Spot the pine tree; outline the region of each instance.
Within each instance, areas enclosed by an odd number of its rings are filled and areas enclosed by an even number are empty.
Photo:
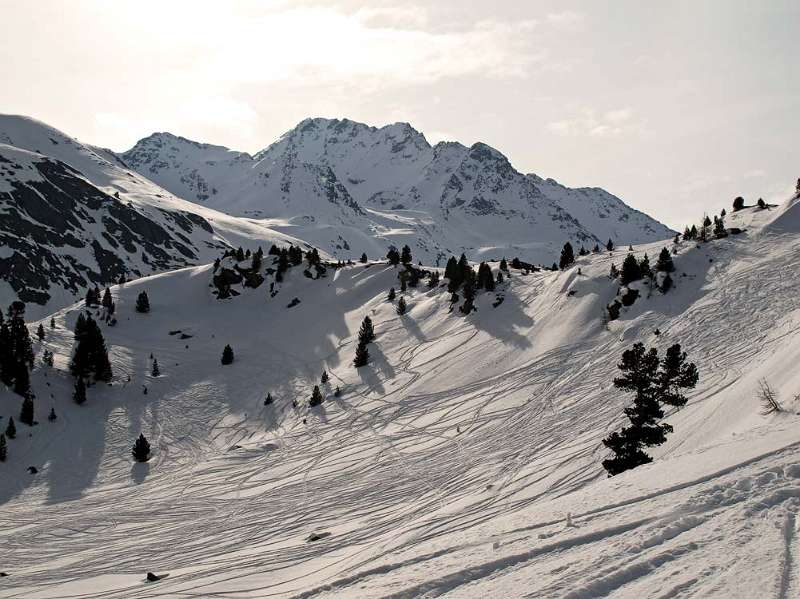
[[[159,377],[160,375],[160,371],[157,359],[154,358],[152,365],[151,372],[151,376],[154,377]]]
[[[612,263],[610,268],[609,277],[611,280],[615,279],[619,276],[619,272],[615,264],[613,263]]]
[[[398,302],[396,309],[396,313],[399,315],[403,315],[405,314],[407,309],[407,305],[405,299],[401,296]]]
[[[627,285],[642,278],[640,267],[634,255],[629,253],[623,262],[620,281],[623,286]]]
[[[55,329],[56,327],[56,323],[54,317],[51,317],[50,323],[50,327],[51,329]]]
[[[327,372],[327,371],[324,370],[321,376],[320,382],[324,385],[325,384],[329,381],[329,376]]]
[[[362,253],[360,260],[360,261],[362,264],[366,264],[368,261],[368,257],[366,253]]]
[[[767,205],[763,198],[759,198],[759,199],[757,202],[758,207],[761,209],[765,209]]]
[[[106,286],[102,300],[102,306],[106,308],[110,308],[112,303],[113,302],[111,293],[109,288],[107,287]]]
[[[400,261],[404,264],[410,264],[412,261],[412,257],[410,247],[407,245],[403,245]]]
[[[264,404],[265,406],[270,405],[272,404],[274,400],[273,399],[270,392],[269,394],[269,391],[264,401]]]
[[[575,263],[575,259],[573,249],[570,243],[566,242],[561,252],[559,263],[559,268],[564,269]]]
[[[52,422],[56,420],[57,418],[57,416],[53,407],[51,407],[51,410],[48,416],[48,421]]]
[[[439,286],[440,280],[440,276],[438,271],[431,271],[429,278],[428,285],[429,288],[435,288]]]
[[[29,397],[31,393],[30,380],[30,376],[27,365],[22,362],[14,362],[14,379],[13,392],[25,398]]]
[[[392,301],[396,298],[396,293],[394,287],[391,287],[388,293],[387,298],[388,301]]]
[[[234,359],[234,353],[230,345],[227,343],[223,350],[221,360],[222,365],[229,365],[233,363]]]
[[[690,389],[695,387],[699,379],[699,375],[695,364],[687,362],[687,353],[682,352],[680,344],[675,344],[668,348],[664,358],[662,359],[656,383],[659,391],[659,400],[666,405],[679,408],[685,405],[687,401],[686,397],[682,394],[682,389]]]
[[[83,404],[86,400],[86,387],[82,377],[78,377],[74,388],[73,395],[73,401],[79,405]]]
[[[674,272],[675,269],[671,254],[666,247],[661,249],[656,265],[656,271],[661,272]]]
[[[390,264],[395,266],[400,263],[400,253],[394,247],[390,247],[386,255],[387,259]]]
[[[140,313],[147,313],[150,311],[150,307],[149,298],[146,292],[142,291],[138,296],[136,301],[135,310]]]
[[[339,397],[341,396],[341,391],[339,386],[337,386],[334,392],[334,396],[338,398]]]
[[[372,342],[375,338],[375,336],[373,324],[369,316],[365,316],[360,327],[358,335],[359,342],[364,344]]]
[[[311,398],[309,402],[309,406],[312,407],[317,406],[322,404],[323,400],[322,394],[321,394],[319,386],[315,385],[313,389]]]
[[[646,252],[643,257],[639,263],[639,267],[640,273],[642,278],[649,279],[653,277],[653,274],[650,265],[649,258]]]
[[[722,238],[728,236],[727,231],[724,224],[724,217],[715,218],[714,234],[716,238]]]
[[[603,466],[611,476],[652,461],[651,457],[644,452],[643,448],[664,444],[667,434],[673,430],[669,424],[660,422],[664,415],[661,404],[678,407],[686,404],[686,399],[680,390],[694,387],[699,379],[695,365],[686,362],[686,354],[681,352],[680,344],[676,344],[669,348],[664,359],[659,360],[656,348],[646,351],[643,344],[637,342],[631,350],[626,350],[618,367],[624,375],[614,379],[614,386],[619,389],[635,393],[634,404],[623,411],[631,424],[602,441],[614,453],[613,457],[603,461]]]
[[[733,201],[733,211],[735,212],[740,210],[744,208],[744,198],[740,196],[737,196]]]
[[[7,445],[6,438],[4,434],[0,434],[0,462],[5,462],[7,458]]]
[[[5,436],[9,439],[16,439],[16,428],[13,417],[10,417],[5,431]]]
[[[674,284],[673,280],[668,272],[662,281],[660,289],[662,293],[666,293],[672,288]]]
[[[690,230],[691,235],[691,239],[696,239],[698,235],[697,227],[694,225],[693,224]]]
[[[70,368],[74,377],[85,377],[93,373],[95,379],[107,381],[112,378],[112,371],[104,338],[100,329],[96,322],[90,316],[85,319],[80,335],[76,325],[76,333],[77,341]]]
[[[508,264],[505,257],[503,257],[500,262],[499,267],[500,270],[506,272],[508,271]]]
[[[259,251],[252,254],[251,266],[251,270],[255,272],[260,271],[262,264],[262,255]]]
[[[245,256],[243,248],[240,245],[236,251],[235,255],[235,259],[237,262],[241,262],[245,260]]]
[[[448,280],[452,280],[455,275],[457,277],[458,263],[455,257],[451,256],[446,264],[444,273],[444,277],[448,279]]]
[[[356,349],[355,356],[353,363],[356,368],[364,366],[368,363],[369,359],[369,354],[368,349],[365,343],[359,342]]]
[[[30,397],[26,397],[23,400],[19,416],[20,422],[29,426],[33,426],[35,418],[34,413],[34,405],[33,401]]]
[[[609,239],[606,245],[606,249],[610,252],[614,250],[614,245],[612,240],[610,239]]]
[[[39,340],[42,341],[45,339],[45,330],[42,324],[40,323],[37,329],[36,335]]]
[[[470,314],[474,308],[476,278],[474,272],[470,269],[465,277],[462,290],[465,300],[459,310],[466,315]]]
[[[133,445],[131,452],[134,459],[138,462],[146,462],[150,459],[151,448],[150,444],[143,434],[141,433]]]

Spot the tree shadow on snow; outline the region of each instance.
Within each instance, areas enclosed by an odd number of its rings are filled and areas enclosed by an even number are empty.
[[[524,306],[516,295],[511,293],[506,293],[503,301],[498,307],[494,308],[489,300],[491,296],[484,298],[477,313],[473,313],[468,317],[476,329],[483,331],[504,342],[522,348],[529,348],[532,344],[528,337],[518,332],[516,328],[531,328],[536,322],[524,312]]]
[[[147,462],[135,462],[131,468],[131,479],[133,483],[137,485],[142,484],[145,480],[150,471],[150,464]]]

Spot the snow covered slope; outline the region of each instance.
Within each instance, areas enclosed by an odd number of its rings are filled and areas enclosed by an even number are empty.
[[[31,313],[45,314],[71,303],[85,294],[87,286],[115,282],[122,274],[130,278],[213,260],[222,247],[292,241],[287,236],[269,229],[262,223],[230,216],[178,198],[122,165],[111,152],[87,146],[40,122],[24,117],[0,115],[0,300],[4,305],[17,298],[41,307],[30,306]]]
[[[191,267],[113,288],[119,324],[104,328],[115,372],[113,384],[93,386],[83,407],[70,402],[72,380],[66,372],[79,305],[56,313],[56,327],[36,349],[56,352],[55,368],[37,367],[32,376],[39,426],[19,426],[0,477],[2,597],[573,597],[796,597],[800,592],[800,543],[796,526],[800,509],[800,374],[795,367],[800,356],[800,233],[793,203],[779,210],[748,209],[727,218],[746,233],[700,245],[684,242],[677,246],[675,288],[642,298],[607,325],[602,310],[618,290],[606,276],[612,262],[620,265],[626,251],[580,257],[575,266],[563,272],[512,273],[495,293],[479,293],[476,312],[465,318],[450,310],[447,290],[421,286],[406,293],[410,312],[398,317],[385,292],[397,284],[397,270],[382,263],[330,270],[314,281],[293,267],[271,296],[268,282],[221,302],[210,293],[211,266]],[[676,431],[653,453],[656,462],[607,480],[603,474],[601,438],[622,424],[622,409],[631,400],[611,387],[621,352],[637,341],[662,349],[679,341],[701,373],[687,406],[666,416]],[[371,315],[377,332],[368,367],[352,368],[356,332],[364,315]],[[767,378],[787,410],[761,417],[755,391],[758,379]],[[148,464],[131,464],[130,445],[141,431],[151,440],[154,455]],[[323,405],[309,409],[307,401],[323,370],[330,372]],[[0,423],[18,412],[19,397],[0,389]],[[149,293],[152,312],[138,315],[132,307],[140,290]],[[236,351],[235,363],[221,367],[219,356],[226,342]],[[636,246],[636,253],[655,256],[663,244]],[[146,571],[170,575],[156,584],[143,581]],[[161,365],[161,377],[150,377],[150,352]],[[43,418],[53,405],[59,417],[54,424]],[[262,404],[268,391],[276,402]]]
[[[519,173],[499,151],[479,142],[468,148],[456,142],[444,142],[431,146],[420,132],[403,122],[376,129],[350,120],[307,119],[255,156],[189,140],[166,133],[157,133],[143,139],[119,159],[176,195],[234,214],[268,219],[271,225],[345,258],[365,251],[370,255],[384,255],[386,246],[408,244],[425,263],[435,263],[448,255],[464,251],[472,258],[517,256],[530,261],[552,263],[565,241],[592,246],[612,238],[619,244],[639,243],[669,238],[673,233],[665,226],[624,204],[621,200],[598,188],[568,189],[551,180]]]

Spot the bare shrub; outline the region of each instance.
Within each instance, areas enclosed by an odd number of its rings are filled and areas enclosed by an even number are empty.
[[[778,401],[777,394],[770,386],[766,379],[760,379],[758,385],[759,383],[758,397],[761,404],[761,415],[767,415],[773,413],[782,411],[783,409]]]

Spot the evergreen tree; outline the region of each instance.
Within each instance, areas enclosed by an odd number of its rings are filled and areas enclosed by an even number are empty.
[[[86,377],[93,373],[95,380],[109,381],[113,375],[104,338],[98,325],[89,315],[84,322],[83,330],[79,335],[76,327],[77,342],[70,367],[73,376],[80,377]]]
[[[661,249],[656,265],[656,271],[661,272],[674,272],[675,269],[671,254],[666,247]]]
[[[609,239],[606,245],[606,249],[610,252],[614,250],[614,245],[612,240],[610,239]]]
[[[245,255],[242,247],[240,245],[236,251],[235,255],[235,259],[237,262],[241,262],[245,260]]]
[[[48,350],[44,350],[42,360],[43,364],[49,367],[53,367],[54,359],[53,353]]]
[[[720,218],[715,218],[714,234],[716,238],[722,238],[727,236],[727,231],[724,224],[724,220],[721,216]]]
[[[683,234],[683,238],[686,240],[688,240],[692,239],[691,232],[688,226],[686,226]]]
[[[368,261],[368,257],[366,253],[362,253],[360,260],[361,263],[366,264]]]
[[[74,331],[74,337],[76,340],[80,338],[85,334],[86,326],[86,318],[83,312],[80,312],[76,320]]]
[[[54,317],[51,317],[50,323],[50,327],[51,329],[55,329],[56,327],[56,323]]]
[[[146,462],[150,459],[151,448],[150,443],[141,432],[133,445],[131,452],[134,459],[138,462]]]
[[[508,270],[508,265],[505,257],[503,257],[500,262],[499,266],[499,270],[507,272]]]
[[[251,266],[251,270],[255,272],[260,271],[262,264],[262,253],[256,252],[252,254]]]
[[[613,263],[612,263],[610,268],[609,277],[611,280],[615,279],[619,276],[619,272],[615,264]]]
[[[324,370],[321,376],[320,382],[324,385],[324,384],[328,383],[329,379],[329,375],[328,375],[327,371]]]
[[[400,277],[400,291],[402,292],[406,292],[407,288],[407,280],[403,272]]]
[[[401,296],[398,302],[396,309],[396,313],[399,315],[403,315],[406,313],[407,307],[405,299]]]
[[[151,376],[154,377],[159,377],[160,375],[160,371],[157,359],[154,358],[152,365],[151,372]]]
[[[396,293],[394,287],[391,287],[388,293],[387,298],[388,301],[392,301],[396,298]]]
[[[590,253],[587,251],[583,245],[581,245],[581,247],[579,251],[579,256],[585,256]]]
[[[334,396],[338,398],[339,397],[341,396],[341,391],[339,386],[337,386],[334,392]]]
[[[5,431],[5,436],[9,439],[16,439],[16,428],[13,417],[10,417]]]
[[[369,354],[368,349],[365,343],[359,342],[356,349],[355,356],[353,363],[356,368],[364,366],[368,363],[369,359]]]
[[[662,293],[666,293],[673,287],[674,283],[668,272],[662,281],[660,289]]]
[[[4,434],[0,434],[0,462],[5,462],[7,458],[7,445],[6,438]]]
[[[25,397],[23,400],[19,416],[20,422],[29,426],[33,426],[35,418],[34,413],[34,405],[33,400],[29,397]]]
[[[522,267],[521,261],[520,261],[518,257],[514,257],[511,263],[511,267],[515,268],[516,269],[521,269]]]
[[[737,196],[733,201],[733,211],[735,212],[740,210],[744,208],[744,198],[740,196]]]
[[[358,335],[359,343],[364,343],[364,344],[372,342],[375,338],[375,336],[373,324],[369,316],[365,316],[360,327]]]
[[[498,271],[496,279],[496,283],[498,284],[502,284],[504,281],[504,279],[502,271]]]
[[[31,394],[30,377],[27,365],[21,362],[14,362],[14,369],[15,371],[13,392],[27,399]]]
[[[573,249],[570,243],[566,242],[561,252],[559,263],[559,268],[564,269],[575,263],[575,259]]]
[[[454,276],[458,276],[456,275],[458,268],[458,263],[455,257],[453,255],[448,259],[443,276],[449,280],[452,280]]]
[[[86,400],[86,387],[82,377],[78,377],[76,381],[73,393],[73,401],[79,405],[83,404]]]
[[[599,244],[595,244],[592,250],[592,252],[596,254],[599,253],[600,253],[601,250],[600,249]]]
[[[57,418],[55,411],[53,407],[51,407],[51,410],[48,416],[48,421],[52,422],[56,420]]]
[[[386,257],[389,263],[395,266],[400,263],[400,255],[398,251],[394,247],[390,247],[387,253]]]
[[[647,253],[645,253],[643,257],[639,263],[639,268],[642,279],[643,278],[649,279],[653,277],[652,269],[651,269]]]
[[[690,230],[691,236],[690,238],[692,239],[696,239],[698,235],[697,227],[694,225],[693,224]]]
[[[228,343],[224,348],[222,354],[221,361],[222,365],[228,365],[233,363],[234,359],[234,353],[230,345]]]
[[[757,204],[760,209],[765,209],[767,205],[763,198],[759,198]]]
[[[619,389],[635,393],[634,404],[623,411],[631,424],[602,441],[614,453],[613,457],[603,461],[603,466],[611,476],[652,461],[651,457],[644,452],[643,448],[664,444],[667,434],[673,430],[669,424],[660,422],[664,415],[661,404],[680,407],[687,402],[680,390],[694,387],[698,379],[696,367],[686,361],[686,356],[677,343],[668,349],[666,357],[659,361],[657,349],[646,351],[643,344],[637,342],[631,350],[626,350],[618,367],[624,374],[614,379],[614,386]]]
[[[470,269],[464,281],[462,290],[465,300],[461,307],[459,308],[461,312],[467,315],[473,311],[474,306],[476,279],[474,272]]]
[[[271,395],[271,393],[268,393],[264,401],[264,406],[271,405],[274,401]]]
[[[149,298],[146,292],[142,291],[138,295],[135,307],[135,310],[140,313],[147,313],[150,311],[150,307]]]
[[[37,329],[36,335],[39,340],[42,341],[45,339],[45,330],[42,324],[40,323]]]
[[[639,264],[633,254],[629,253],[623,262],[620,281],[623,286],[627,285],[642,278],[642,275]]]
[[[102,306],[106,308],[110,308],[113,301],[110,289],[106,287],[103,295],[102,302]]]
[[[322,394],[321,394],[319,386],[315,385],[313,389],[311,398],[309,402],[309,406],[312,407],[317,406],[322,404],[323,400]]]
[[[687,362],[687,353],[682,352],[680,344],[675,344],[667,349],[665,356],[661,361],[660,367],[656,383],[659,393],[659,400],[666,405],[679,408],[684,406],[687,401],[686,397],[682,394],[682,390],[694,388],[699,380],[699,375],[695,364]]]
[[[306,259],[308,263],[309,267],[315,266],[321,264],[321,259],[318,251],[316,248],[312,248],[312,249],[306,252]]]
[[[403,245],[400,261],[404,264],[410,264],[412,261],[411,248],[407,245]]]
[[[435,288],[439,285],[440,281],[440,276],[438,271],[431,271],[429,278],[428,284],[429,288]]]

